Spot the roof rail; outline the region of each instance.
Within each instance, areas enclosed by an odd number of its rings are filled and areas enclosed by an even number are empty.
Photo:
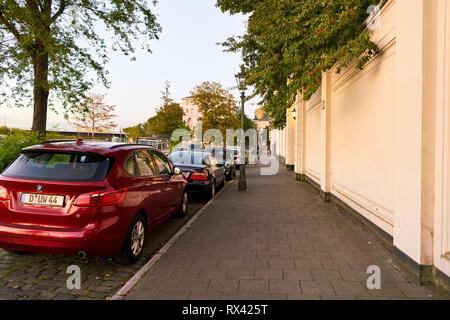
[[[40,144],[51,143],[67,142],[75,142],[79,140],[69,139],[61,139],[59,140],[50,140],[42,142],[40,142]]]
[[[144,144],[128,143],[124,143],[120,144],[117,144],[110,147],[110,149],[115,149],[120,147],[133,146],[137,146],[153,148],[152,146]]]

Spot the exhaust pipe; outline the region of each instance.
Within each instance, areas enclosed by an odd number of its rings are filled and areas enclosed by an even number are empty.
[[[83,260],[84,259],[87,257],[87,253],[84,251],[79,251],[77,254],[78,257]]]

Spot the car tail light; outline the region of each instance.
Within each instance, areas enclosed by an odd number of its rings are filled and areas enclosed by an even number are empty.
[[[204,173],[193,172],[195,173],[191,173],[189,177],[190,180],[204,181],[207,180],[208,176]]]
[[[1,186],[0,187],[0,201],[4,201],[9,200],[9,196],[8,191],[7,189]]]
[[[122,203],[125,198],[127,191],[126,187],[123,189],[107,192],[96,192],[83,194],[78,197],[73,205],[80,207],[108,206],[113,205],[118,205]]]

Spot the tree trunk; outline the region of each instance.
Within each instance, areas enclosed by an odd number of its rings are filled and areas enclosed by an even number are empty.
[[[45,47],[41,44],[36,44],[35,48],[35,52],[33,60],[34,68],[34,90],[33,94],[34,98],[34,113],[33,118],[32,131],[44,135],[46,131],[47,118],[48,100],[49,93],[48,84],[48,79],[49,57],[47,53],[45,53]]]

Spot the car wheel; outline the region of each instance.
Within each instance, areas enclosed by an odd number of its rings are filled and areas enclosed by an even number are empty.
[[[121,264],[132,264],[138,261],[142,254],[145,241],[146,229],[146,222],[144,216],[141,214],[137,214],[131,223],[123,246],[122,251],[115,256],[116,261]]]
[[[186,192],[184,192],[182,198],[177,216],[181,218],[186,216],[187,215],[187,211],[188,197]]]

